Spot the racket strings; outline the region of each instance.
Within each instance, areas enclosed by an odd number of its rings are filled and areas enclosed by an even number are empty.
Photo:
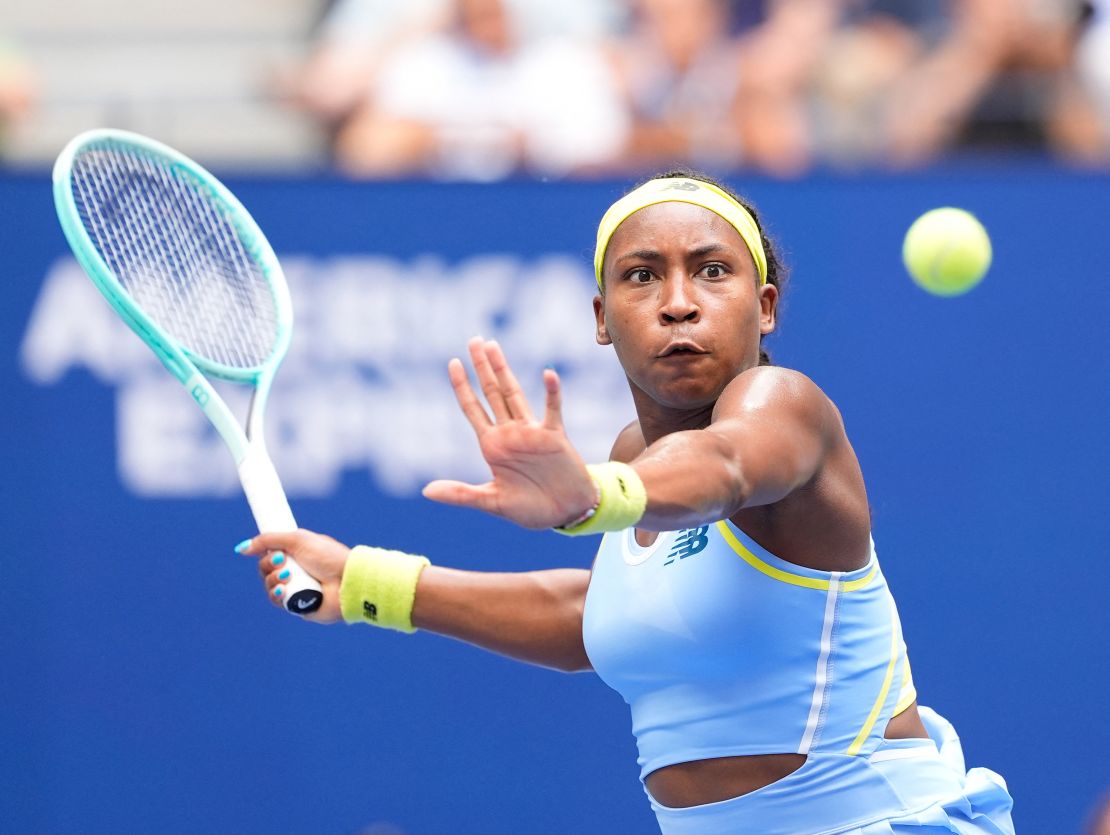
[[[122,151],[109,146],[85,150],[74,161],[72,178],[75,201],[82,222],[96,247],[126,291],[149,318],[194,355],[233,368],[254,368],[264,363],[275,349],[279,332],[279,313],[270,280],[247,248],[227,212],[185,170],[137,153]]]

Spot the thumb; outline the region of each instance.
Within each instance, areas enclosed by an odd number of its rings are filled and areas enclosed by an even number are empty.
[[[496,496],[496,489],[492,482],[481,485],[473,485],[457,481],[445,480],[435,480],[426,485],[422,492],[424,497],[441,503],[493,512],[497,505]]]
[[[301,531],[286,531],[284,532],[276,532],[262,533],[252,538],[245,540],[235,547],[235,552],[242,554],[256,556],[272,551],[282,550],[287,551],[295,549],[301,540]]]

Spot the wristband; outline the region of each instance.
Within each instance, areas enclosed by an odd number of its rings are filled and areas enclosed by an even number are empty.
[[[357,546],[351,550],[344,568],[339,591],[341,611],[346,623],[365,623],[409,633],[416,631],[411,619],[419,575],[430,562],[426,557],[368,546]]]
[[[598,489],[599,497],[597,505],[578,520],[566,526],[552,529],[559,533],[574,536],[623,530],[636,524],[643,516],[646,509],[647,497],[643,483],[632,467],[625,463],[613,461],[598,465],[590,465],[586,468]]]

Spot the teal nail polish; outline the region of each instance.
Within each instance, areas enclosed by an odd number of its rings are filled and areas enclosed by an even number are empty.
[[[286,580],[290,577],[290,573],[289,569],[283,569],[278,575],[279,579]]]
[[[277,566],[283,564],[285,560],[285,556],[279,552],[273,556],[271,560],[273,565]]]
[[[273,589],[273,595],[276,597],[281,597],[283,593],[283,587],[278,586]]]
[[[234,549],[235,552],[241,554],[251,545],[252,539],[249,538],[244,540],[235,546]]]

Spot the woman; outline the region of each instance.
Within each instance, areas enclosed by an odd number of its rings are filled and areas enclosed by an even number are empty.
[[[433,481],[424,491],[433,500],[485,510],[527,527],[576,534],[605,532],[593,569],[487,574],[439,568],[412,554],[346,545],[306,531],[258,536],[241,547],[256,556],[272,600],[282,597],[284,553],[290,553],[323,583],[326,602],[314,619],[362,621],[404,630],[427,629],[535,664],[566,670],[594,669],[630,703],[645,789],[664,833],[888,833],[923,827],[966,833],[1012,832],[1009,795],[1001,778],[981,768],[966,772],[952,726],[926,708],[918,709],[897,613],[873,552],[865,485],[838,410],[805,375],[769,365],[760,343],[775,328],[782,269],[753,212],[715,183],[687,172],[673,172],[651,180],[616,202],[601,221],[594,260],[599,292],[594,301],[597,341],[613,347],[630,384],[638,418],[617,437],[609,463],[587,467],[563,433],[558,376],[545,371],[546,409],[535,417],[497,344],[471,341],[470,357],[489,410],[479,402],[460,360],[449,365],[451,383],[493,474],[488,484]]]

